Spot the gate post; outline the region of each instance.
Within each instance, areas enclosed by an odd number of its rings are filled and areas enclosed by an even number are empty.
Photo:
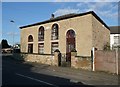
[[[114,51],[116,52],[115,53],[116,57],[115,55],[116,65],[116,70],[117,76],[119,74],[119,70],[118,65],[119,67],[118,62],[119,62],[118,58],[119,56],[118,55],[119,49],[118,49]]]
[[[76,55],[77,57],[77,51],[71,51],[71,67],[74,67],[75,69],[76,65],[76,61],[77,61],[75,57]]]
[[[60,52],[57,48],[57,50],[55,50],[54,55],[54,64],[55,66],[59,66],[59,60],[60,56]]]
[[[92,54],[92,71],[95,71],[95,48],[93,46],[91,54],[92,52],[91,56]]]

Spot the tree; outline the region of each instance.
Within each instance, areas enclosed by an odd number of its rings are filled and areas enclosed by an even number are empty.
[[[10,48],[10,46],[8,44],[7,40],[3,39],[1,42],[2,48]]]

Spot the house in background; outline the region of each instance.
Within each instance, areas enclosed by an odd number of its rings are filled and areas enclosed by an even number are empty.
[[[54,54],[55,49],[59,49],[60,52],[66,56],[66,61],[71,61],[71,52],[72,50],[76,50],[77,52],[77,56],[91,56],[91,51],[93,47],[97,48],[99,50],[103,50],[104,45],[105,45],[108,43],[110,43],[110,31],[108,26],[92,11],[89,12],[77,14],[70,14],[57,17],[54,17],[54,15],[48,20],[45,21],[20,27],[21,37],[21,52],[24,53],[28,53],[36,55]]]
[[[113,50],[119,47],[120,49],[120,29],[119,31],[120,27],[120,26],[110,26],[110,44],[111,50]]]

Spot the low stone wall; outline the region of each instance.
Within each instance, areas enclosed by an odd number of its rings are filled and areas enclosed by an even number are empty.
[[[57,60],[55,58],[57,54],[55,52],[55,55],[47,54],[42,55],[38,54],[32,54],[23,53],[19,54],[14,54],[13,57],[18,60],[22,60],[32,62],[36,62],[50,65],[57,65]]]
[[[77,56],[71,56],[71,67],[79,69],[77,68],[79,68],[87,70],[91,70],[91,57],[87,57]]]
[[[53,65],[54,56],[50,55],[41,55],[29,54],[25,55],[27,54],[23,55],[26,57],[25,60],[26,61],[34,62],[38,62],[39,64],[39,62],[45,64]]]
[[[39,55],[41,54],[35,54],[21,53],[22,54],[17,53],[13,54],[13,57],[18,60],[21,60],[31,62],[35,62],[45,64],[59,66],[58,59],[58,54],[60,53],[56,52],[55,51],[54,55],[48,54]],[[87,70],[91,70],[91,57],[86,57],[76,56],[76,52],[75,54],[74,52],[70,54],[72,55],[71,58],[71,67],[76,68],[86,69]]]

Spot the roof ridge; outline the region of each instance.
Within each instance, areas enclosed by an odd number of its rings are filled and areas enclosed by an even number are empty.
[[[75,17],[79,16],[88,15],[86,14],[91,14],[99,21],[108,29],[110,28],[102,21],[104,20],[101,20],[101,18],[97,16],[95,12],[93,11],[87,11],[89,12],[82,13],[71,15],[67,14],[70,16],[65,15],[54,18],[51,18],[51,19],[40,22],[32,24],[19,27],[20,29],[32,26],[43,24],[47,23],[61,20]]]
[[[57,18],[58,17],[70,15],[74,15],[78,13],[69,13],[67,14],[62,15],[55,17]]]

